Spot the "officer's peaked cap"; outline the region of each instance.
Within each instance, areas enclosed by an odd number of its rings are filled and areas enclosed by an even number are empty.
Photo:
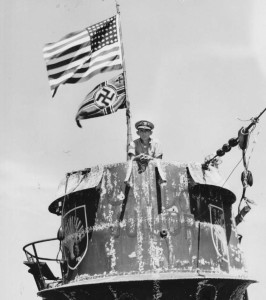
[[[152,130],[154,128],[154,124],[148,121],[142,120],[140,121],[138,121],[135,125],[135,126],[137,130],[140,129],[145,129]]]

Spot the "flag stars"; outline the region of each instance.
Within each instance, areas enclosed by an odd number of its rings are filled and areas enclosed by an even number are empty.
[[[118,27],[116,20],[116,16],[107,20],[89,27],[82,31],[74,32],[55,43],[49,43],[44,48],[45,62],[46,60],[49,81],[51,90],[55,93],[59,86],[65,83],[68,84],[72,84],[88,80],[95,75],[104,72],[113,70],[122,69],[121,46],[117,39],[118,33]],[[88,50],[84,51],[81,55],[76,50],[76,45],[80,49],[88,46]],[[74,37],[73,41],[69,41],[69,35]],[[101,63],[93,64],[101,60]],[[54,48],[57,51],[50,50]],[[111,66],[108,62],[112,62]]]
[[[108,20],[92,26],[88,28],[89,35],[91,39],[92,51],[94,51],[98,50],[107,45],[114,44],[112,43],[118,42],[116,25],[115,18],[111,18]]]

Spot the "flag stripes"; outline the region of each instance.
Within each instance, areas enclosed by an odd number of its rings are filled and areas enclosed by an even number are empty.
[[[43,50],[46,63],[49,81],[51,90],[55,90],[62,84],[72,84],[86,81],[100,73],[115,70],[122,69],[122,56],[118,20],[118,16],[113,17],[91,26],[83,30],[69,34],[56,43],[51,43],[46,45]]]
[[[73,61],[72,54],[68,55],[63,56],[65,57],[59,57],[57,60],[57,62],[51,63],[51,64],[47,66],[48,74],[52,76],[54,72],[60,72],[60,70],[59,68],[69,64]],[[83,58],[87,56],[88,49],[87,48],[83,48],[78,50],[77,50],[75,58],[76,61],[78,61]],[[52,70],[57,69],[54,71]],[[63,68],[62,71],[64,70]]]
[[[71,78],[68,80],[67,79],[67,83],[74,84],[78,82],[82,82],[88,80],[94,76],[100,73],[99,72],[97,69],[95,72],[93,72],[87,76],[83,81],[83,79],[79,79]],[[117,70],[121,69],[120,66],[116,66],[116,65],[114,66],[106,67],[102,69],[102,72],[106,72],[110,71]]]
[[[91,41],[89,37],[86,29],[84,29],[84,30],[68,34],[68,35],[62,38],[59,42],[51,43],[45,45],[43,50],[45,59],[48,59],[54,56],[59,55],[65,51],[67,51],[72,48],[79,45],[85,44]]]

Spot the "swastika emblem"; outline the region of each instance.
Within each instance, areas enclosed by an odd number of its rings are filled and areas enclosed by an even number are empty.
[[[104,86],[96,92],[94,96],[95,102],[95,103],[98,107],[102,109],[107,107],[108,106],[109,106],[115,101],[116,97],[116,93],[115,89],[110,86]]]

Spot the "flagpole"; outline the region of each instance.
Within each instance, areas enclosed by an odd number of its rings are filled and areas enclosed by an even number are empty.
[[[129,103],[128,91],[127,78],[126,73],[126,69],[124,55],[124,50],[122,36],[122,30],[120,18],[120,14],[119,5],[117,0],[115,0],[116,5],[116,9],[119,19],[119,29],[121,44],[122,60],[122,64],[124,73],[124,77],[126,92],[126,108],[127,106],[126,113],[127,131],[127,160],[129,160],[128,149],[129,151],[129,146],[132,141],[131,119],[130,102]]]

